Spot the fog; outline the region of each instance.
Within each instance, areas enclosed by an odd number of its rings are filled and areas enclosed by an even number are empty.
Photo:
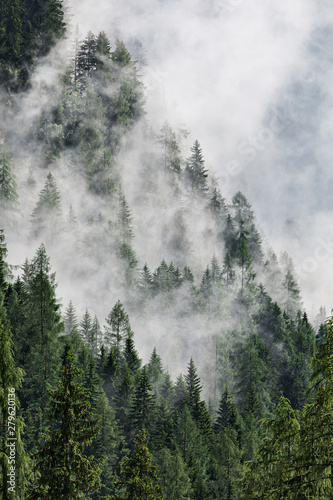
[[[121,2],[93,2],[86,0],[72,6],[74,18],[83,29],[105,30],[111,34],[116,28],[126,40],[139,39],[145,48],[148,65],[143,72],[148,89],[147,112],[152,123],[161,124],[167,118],[173,123],[187,128],[191,133],[190,139],[199,138],[208,165],[217,173],[223,195],[230,197],[240,188],[253,205],[259,224],[276,250],[288,250],[297,264],[306,306],[315,312],[321,304],[331,310],[332,280],[332,254],[320,262],[316,256],[318,241],[330,242],[333,213],[329,197],[332,189],[331,109],[332,105],[331,75],[332,71],[332,10],[328,2],[294,0],[289,3],[239,0],[201,1],[167,1]],[[271,130],[272,116],[283,116],[284,125]],[[298,236],[286,231],[287,220],[297,223]],[[245,153],[247,144],[253,153]]]
[[[22,264],[25,257],[32,258],[39,243],[44,242],[59,284],[58,292],[64,307],[72,300],[80,319],[86,307],[99,317],[102,326],[107,315],[118,298],[131,307],[116,271],[120,261],[110,253],[94,258],[76,246],[75,234],[67,233],[58,239],[49,234],[31,240],[29,219],[49,170],[53,172],[62,197],[62,219],[64,225],[71,204],[78,218],[82,233],[94,237],[98,251],[99,228],[86,223],[90,215],[101,213],[107,221],[111,208],[87,193],[85,183],[66,152],[45,170],[38,146],[31,147],[31,122],[43,112],[50,112],[59,92],[59,75],[70,58],[73,31],[77,23],[83,36],[90,30],[96,33],[105,30],[114,45],[115,37],[122,37],[136,58],[136,39],[143,45],[146,62],[137,64],[146,89],[146,122],[157,132],[167,119],[179,137],[183,159],[188,157],[194,140],[199,139],[210,174],[215,174],[223,196],[230,202],[233,195],[241,189],[252,205],[264,240],[278,253],[286,250],[293,258],[301,287],[305,306],[313,320],[321,305],[331,310],[333,240],[330,195],[333,186],[330,113],[332,106],[331,74],[333,26],[329,3],[293,0],[292,4],[283,5],[279,2],[229,0],[209,1],[142,1],[113,1],[71,0],[69,4],[70,24],[68,40],[59,45],[38,67],[29,93],[18,98],[15,105],[21,112],[1,121],[12,139],[9,145],[13,155],[20,196],[20,219],[6,231],[10,264]],[[133,132],[131,146],[120,153],[120,176],[133,217],[134,243],[140,269],[146,261],[153,271],[164,258],[180,266],[190,264],[196,274],[196,282],[215,253],[221,262],[224,248],[217,248],[207,235],[213,223],[208,217],[197,218],[201,208],[185,198],[173,204],[173,187],[167,185],[165,175],[155,168],[151,175],[156,186],[146,204],[141,203],[144,167],[143,154],[153,159],[159,152],[151,146],[147,152],[140,123]],[[204,349],[211,356],[214,335],[223,336],[229,325],[230,317],[221,326],[200,317],[179,319],[186,302],[185,294],[178,293],[173,314],[159,315],[160,303],[158,297],[141,316],[130,316],[139,352],[146,362],[155,342],[166,366],[175,375],[184,370],[191,354],[201,358],[200,369],[205,370]],[[190,243],[186,259],[165,243],[167,227],[181,211],[187,216],[187,226],[182,237]],[[33,170],[37,184],[27,187],[29,170]],[[185,129],[190,133],[187,137],[178,132]]]

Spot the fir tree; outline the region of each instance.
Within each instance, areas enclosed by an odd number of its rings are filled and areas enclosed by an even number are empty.
[[[243,234],[238,242],[237,255],[237,262],[241,270],[241,285],[243,289],[246,279],[248,280],[251,275],[250,271],[251,267],[252,260],[250,252],[248,246],[246,238]]]
[[[64,320],[65,322],[65,334],[69,336],[75,327],[77,329],[79,325],[77,320],[75,308],[74,307],[72,301],[70,301],[68,306],[65,312]]]
[[[94,355],[97,356],[101,343],[101,331],[99,322],[97,317],[96,314],[93,320],[91,328],[89,332],[88,341],[88,345]]]
[[[46,386],[55,380],[59,349],[58,336],[63,330],[64,326],[62,322],[55,291],[56,289],[55,274],[51,272],[50,260],[46,253],[45,246],[41,245],[32,261],[26,264],[23,277],[23,304],[26,320],[23,343],[27,346],[23,348],[29,389],[27,392],[33,394],[35,399],[37,394],[46,396]]]
[[[40,448],[36,458],[35,475],[35,482],[32,486],[29,499],[45,497],[50,498],[76,499],[84,493],[100,490],[100,462],[87,457],[83,454],[84,450],[98,434],[98,420],[92,418],[89,409],[88,395],[82,385],[76,381],[81,372],[74,366],[71,352],[68,351],[62,373],[59,389],[50,393],[51,399],[49,408],[48,419],[56,424],[56,428],[53,432],[49,431],[43,444]]]
[[[11,157],[8,151],[4,147],[0,154],[0,205],[3,209],[8,206],[12,206],[16,204],[18,200],[18,197],[16,189],[16,182],[15,177],[12,172],[11,165]]]
[[[153,421],[155,405],[155,397],[151,394],[152,390],[152,387],[149,380],[146,368],[144,368],[142,372],[133,396],[130,413],[130,417],[132,428],[137,430],[143,428],[150,429],[153,425]]]
[[[33,47],[35,56],[40,57],[46,56],[47,54],[55,44],[57,39],[61,38],[65,35],[66,26],[64,19],[63,0],[22,0],[24,7],[27,26],[32,33],[33,43],[27,44]],[[27,29],[26,36],[29,33]],[[31,55],[27,53],[28,57]]]
[[[119,205],[118,220],[120,231],[120,235],[122,240],[129,243],[132,241],[133,237],[132,220],[131,213],[127,204],[125,196],[120,197]]]
[[[163,491],[159,483],[157,475],[157,468],[151,465],[151,458],[146,443],[146,434],[143,429],[135,436],[134,443],[135,449],[133,458],[125,457],[122,463],[121,474],[121,480],[116,483],[119,489],[119,493],[111,498],[114,500],[140,500],[144,498],[152,500],[157,499],[163,500],[164,496]]]
[[[225,257],[223,263],[222,276],[225,287],[227,291],[227,293],[231,289],[233,284],[235,281],[235,272],[233,267],[232,260],[230,253],[228,252]]]
[[[28,458],[25,453],[21,437],[24,425],[22,419],[19,414],[19,401],[17,395],[17,390],[21,388],[24,376],[24,371],[16,365],[14,358],[12,336],[8,327],[6,327],[0,316],[0,357],[1,361],[0,368],[0,464],[1,471],[0,480],[0,486],[1,498],[4,500],[15,500],[19,498],[23,498],[27,481],[29,465]]]
[[[161,133],[159,137],[158,136],[158,141],[161,145],[163,149],[163,167],[167,170],[180,174],[182,171],[182,161],[180,155],[180,151],[179,147],[177,143],[175,134],[172,129],[166,121],[160,131]]]
[[[88,343],[92,326],[92,319],[90,314],[87,308],[86,309],[84,315],[80,323],[80,332],[83,339],[86,343]]]
[[[81,89],[86,89],[87,84],[86,79],[92,76],[97,67],[97,54],[96,56],[97,48],[97,44],[95,36],[90,30],[81,46],[80,50],[78,54],[78,64],[77,62],[78,72],[80,81]]]
[[[293,275],[291,270],[288,270],[283,281],[282,285],[285,291],[285,295],[283,303],[283,306],[287,314],[292,317],[295,317],[297,312],[301,307],[302,303],[301,304],[300,291],[298,285]]]
[[[198,192],[201,196],[207,193],[209,189],[207,185],[208,170],[204,169],[204,164],[205,164],[199,142],[196,140],[194,144],[191,149],[192,155],[187,160],[187,165],[185,169],[185,178],[187,183],[190,187],[193,192]]]
[[[32,213],[32,222],[35,236],[36,236],[50,228],[54,231],[59,224],[59,217],[61,213],[60,196],[53,174],[49,173],[43,189],[41,190],[37,204]]]
[[[133,335],[130,324],[128,315],[125,311],[120,301],[118,300],[106,319],[107,326],[105,326],[105,339],[106,343],[109,347],[113,347],[118,356],[119,356],[124,345],[125,339],[130,337]]]

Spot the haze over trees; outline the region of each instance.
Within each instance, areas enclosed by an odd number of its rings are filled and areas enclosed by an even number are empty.
[[[33,1],[2,2],[0,19],[1,111],[4,118],[0,146],[0,356],[0,431],[1,497],[7,499],[31,498],[152,499],[174,499],[333,498],[331,433],[333,320],[321,309],[314,329],[304,308],[293,262],[285,252],[280,258],[263,242],[251,204],[244,193],[237,192],[230,201],[224,198],[223,189],[206,162],[205,152],[196,138],[190,147],[184,141],[190,134],[162,120],[160,130],[153,130],[145,114],[145,90],[138,67],[124,41],[102,32],[81,37],[78,28],[73,38],[72,54],[64,59],[63,69],[39,88],[32,75],[40,63],[53,64],[50,54],[66,33],[66,19],[62,0]],[[8,391],[15,388],[16,414],[16,491],[11,491],[5,479],[8,472]],[[28,250],[20,262],[16,251],[8,251],[6,241]],[[25,111],[28,100],[35,109],[34,115]]]

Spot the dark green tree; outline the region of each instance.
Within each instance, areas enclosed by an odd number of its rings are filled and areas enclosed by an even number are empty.
[[[146,443],[146,434],[143,429],[135,436],[134,443],[135,449],[133,458],[125,457],[122,463],[121,472],[121,478],[117,483],[119,493],[112,497],[112,500],[138,500],[147,499],[151,500],[158,499],[163,500],[164,497],[162,487],[160,486],[157,474],[157,468],[151,464],[151,458]]]
[[[51,272],[50,260],[46,253],[45,246],[41,245],[38,249],[35,256],[31,262],[27,262],[24,269],[23,282],[23,305],[25,317],[25,323],[22,327],[21,350],[20,354],[24,361],[24,367],[27,373],[26,395],[30,394],[28,400],[32,399],[36,400],[36,396],[46,396],[47,386],[55,382],[59,353],[59,343],[58,338],[64,327],[61,317],[59,304],[56,297],[56,289],[55,274]]]
[[[132,337],[133,335],[130,324],[128,315],[125,311],[120,301],[118,300],[106,319],[107,326],[105,326],[105,332],[104,336],[107,347],[113,347],[115,353],[119,356],[124,346],[126,338]]]
[[[236,277],[235,272],[233,266],[232,258],[229,252],[228,252],[225,257],[223,262],[222,277],[226,290],[228,293],[230,291],[235,281]]]
[[[149,429],[153,427],[153,423],[155,406],[155,398],[152,394],[152,387],[150,383],[146,368],[144,367],[136,387],[131,404],[130,414],[130,418],[132,429],[136,430],[144,428]]]
[[[33,49],[33,57],[40,57],[46,56],[51,49],[56,43],[56,41],[64,36],[66,29],[64,18],[63,0],[22,0],[24,15],[23,21],[25,25],[25,36],[28,40],[28,49]],[[30,60],[31,54],[28,53],[26,57]]]
[[[64,364],[58,390],[51,391],[48,418],[57,427],[46,435],[44,443],[40,448],[36,457],[35,474],[35,479],[30,492],[29,498],[34,499],[46,497],[52,499],[76,499],[84,493],[95,491],[101,488],[100,475],[100,461],[89,458],[82,452],[98,434],[98,420],[93,418],[89,410],[90,405],[88,400],[88,395],[82,384],[76,381],[81,373],[74,365],[72,355],[69,349]]]
[[[1,361],[0,368],[0,466],[1,470],[0,479],[0,486],[1,498],[4,500],[17,500],[24,497],[25,488],[27,481],[29,469],[29,461],[24,449],[21,436],[23,430],[24,424],[19,412],[20,405],[17,395],[17,391],[22,385],[24,377],[24,372],[15,362],[14,357],[12,336],[9,327],[5,325],[0,316],[0,357]]]

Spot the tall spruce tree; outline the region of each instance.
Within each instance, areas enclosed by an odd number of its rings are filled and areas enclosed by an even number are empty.
[[[17,203],[18,199],[16,181],[15,177],[12,172],[11,163],[11,156],[6,148],[3,148],[0,154],[0,206],[3,210],[9,206],[13,206]]]
[[[150,383],[146,368],[143,368],[142,372],[135,390],[131,405],[130,416],[132,429],[139,430],[144,428],[149,429],[153,427],[153,423],[155,406],[155,398],[152,394],[152,387]]]
[[[207,183],[208,171],[205,167],[205,163],[199,143],[197,139],[191,149],[192,154],[187,160],[187,164],[185,170],[185,180],[187,184],[191,189],[193,193],[198,193],[201,195],[205,195],[209,189]]]
[[[113,347],[116,354],[119,356],[124,345],[126,338],[133,336],[130,324],[128,315],[125,311],[120,301],[118,300],[106,319],[107,326],[105,326],[105,332],[104,336],[106,345],[109,347]]]
[[[157,500],[163,500],[164,497],[162,487],[160,486],[157,474],[157,468],[151,464],[151,458],[146,443],[146,434],[143,429],[135,436],[134,443],[135,449],[133,458],[125,457],[122,463],[121,474],[121,479],[116,483],[120,492],[111,498],[114,500],[140,500],[144,499]]]
[[[29,400],[34,399],[38,396],[46,396],[46,388],[55,381],[59,352],[58,336],[63,330],[64,326],[61,319],[60,306],[56,297],[56,289],[55,274],[51,272],[50,260],[46,253],[45,246],[41,245],[38,249],[35,256],[31,262],[27,262],[24,269],[23,282],[23,305],[25,316],[25,322],[22,333],[23,352],[24,366],[26,370],[28,384],[25,392]]]
[[[0,366],[0,466],[1,470],[0,479],[0,491],[2,500],[17,500],[24,497],[26,483],[28,479],[29,465],[29,461],[24,449],[21,435],[23,430],[24,424],[19,412],[20,405],[17,394],[17,390],[21,388],[24,377],[24,371],[16,365],[14,358],[12,336],[9,327],[5,325],[0,316],[0,357],[1,361]]]
[[[92,418],[89,409],[88,395],[82,384],[77,382],[80,372],[74,365],[71,351],[68,350],[62,372],[58,390],[51,391],[48,418],[56,427],[54,431],[49,431],[36,457],[35,478],[28,498],[35,499],[41,498],[74,500],[91,491],[96,491],[101,488],[100,475],[100,466],[101,462],[88,457],[82,452],[98,434],[98,420]]]
[[[44,187],[39,194],[39,198],[31,216],[33,228],[33,232],[35,236],[45,233],[48,229],[54,231],[59,227],[60,220],[59,217],[61,213],[61,197],[52,173],[49,173],[46,180]]]

